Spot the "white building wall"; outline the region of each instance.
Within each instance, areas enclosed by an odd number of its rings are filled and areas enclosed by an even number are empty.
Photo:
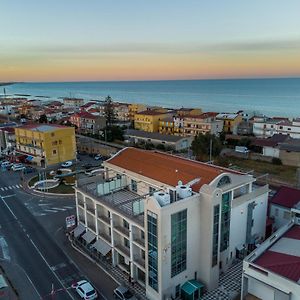
[[[271,204],[270,207],[270,217],[274,219],[275,223],[274,222],[275,230],[278,229],[288,223],[291,219],[291,212],[289,208],[283,207],[275,204]]]
[[[278,148],[270,147],[263,147],[263,155],[266,156],[274,157],[279,158],[279,152],[280,152]]]

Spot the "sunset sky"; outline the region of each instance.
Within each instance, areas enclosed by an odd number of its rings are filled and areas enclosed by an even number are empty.
[[[84,1],[72,0],[54,0],[50,1],[30,0],[23,1],[9,0],[1,0],[0,9],[0,81],[57,81],[174,79],[264,77],[288,77],[300,76],[300,0],[253,0],[249,1],[231,0],[210,1],[206,0],[184,1],[180,0],[117,0],[113,1],[93,0]]]

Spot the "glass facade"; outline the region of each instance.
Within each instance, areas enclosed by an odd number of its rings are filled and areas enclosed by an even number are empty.
[[[157,228],[157,215],[149,211],[147,213],[148,241],[148,282],[149,286],[153,288],[154,290],[158,291],[158,262],[157,241],[158,243],[157,233],[158,229]]]
[[[171,277],[173,277],[180,273],[186,269],[187,245],[187,210],[183,210],[171,216]]]
[[[214,210],[213,225],[213,229],[212,254],[212,266],[213,268],[216,264],[217,266],[218,252],[218,247],[219,229],[219,219],[220,209],[220,205],[216,205],[215,207],[214,205]]]
[[[222,195],[222,201],[221,220],[221,245],[220,250],[221,252],[227,249],[229,245],[230,227],[230,223],[231,203],[231,192],[227,192]]]

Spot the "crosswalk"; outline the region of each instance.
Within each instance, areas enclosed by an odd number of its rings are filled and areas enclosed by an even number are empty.
[[[25,202],[24,204],[31,212],[34,216],[39,217],[40,217],[53,214],[60,213],[68,211],[74,213],[75,205],[67,205],[59,207],[55,207],[52,203],[38,203],[30,202],[32,203]]]
[[[22,188],[22,185],[20,184],[13,184],[15,185],[3,186],[5,187],[0,187],[0,191],[4,192],[5,191],[13,190]]]

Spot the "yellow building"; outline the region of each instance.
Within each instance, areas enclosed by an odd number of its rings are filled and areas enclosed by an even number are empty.
[[[36,164],[43,166],[48,166],[70,160],[74,160],[76,156],[76,151],[75,132],[73,127],[69,127],[49,124],[32,124],[15,128],[16,142],[16,146],[17,152],[27,154],[29,159]]]
[[[242,116],[238,114],[234,114],[220,113],[222,114],[218,114],[216,117],[217,120],[221,120],[224,122],[223,125],[223,130],[225,133],[236,134],[237,134],[237,129],[242,120]]]
[[[142,130],[148,132],[158,132],[159,130],[159,122],[160,120],[169,116],[169,114],[151,110],[145,110],[147,111],[140,112],[135,114],[134,121],[134,128],[140,130]]]
[[[181,108],[177,110],[176,109],[176,114],[179,116],[185,116],[200,115],[202,114],[202,110],[199,108],[200,109],[192,108],[182,108],[184,107]]]
[[[164,134],[174,134],[174,132],[175,130],[173,117],[167,117],[160,120],[159,121],[159,133]]]
[[[146,110],[146,106],[144,104],[140,104],[134,103],[133,104],[129,104],[128,107],[129,119],[132,121],[134,121],[134,118],[135,114],[143,111]]]

